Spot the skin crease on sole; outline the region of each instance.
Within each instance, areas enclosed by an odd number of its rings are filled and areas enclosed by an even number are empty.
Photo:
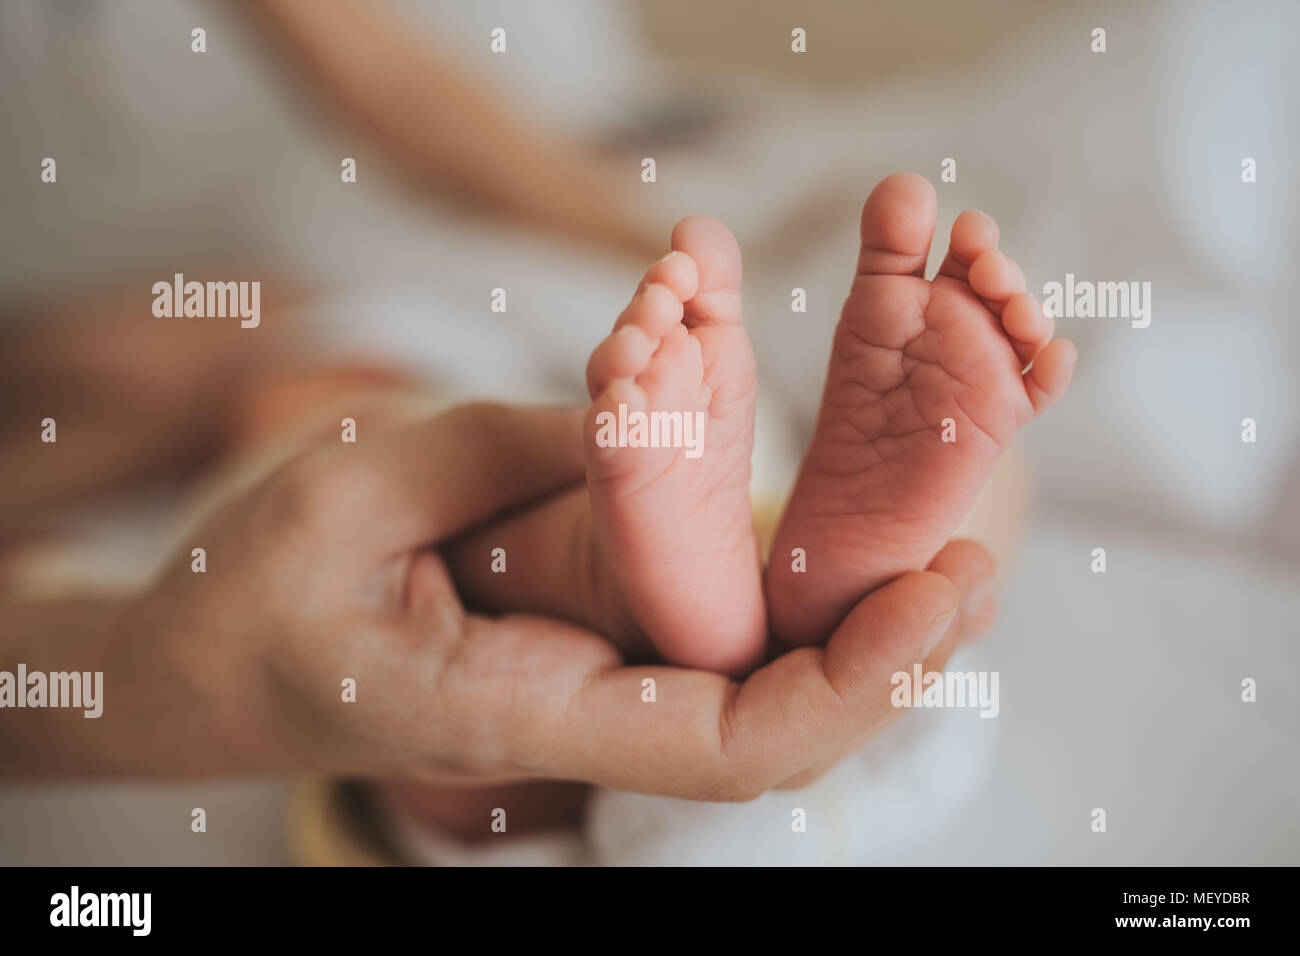
[[[1051,339],[1054,323],[1025,289],[1025,275],[998,248],[997,224],[982,212],[966,211],[953,224],[949,251],[932,280],[923,278],[935,224],[937,203],[933,187],[922,177],[902,172],[883,179],[864,204],[858,268],[835,335],[821,409],[812,440],[774,543],[766,580],[772,628],[777,640],[788,645],[820,643],[862,596],[901,573],[923,568],[952,535],[1017,430],[1065,393],[1077,354],[1071,342]],[[799,552],[806,570],[796,570]]]

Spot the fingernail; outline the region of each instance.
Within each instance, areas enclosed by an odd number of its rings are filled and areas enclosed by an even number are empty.
[[[947,632],[956,614],[956,608],[938,617],[931,625],[931,629],[927,635],[921,649],[922,660],[928,656],[934,648],[942,639]]]

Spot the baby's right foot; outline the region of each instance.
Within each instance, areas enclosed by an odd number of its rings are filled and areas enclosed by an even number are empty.
[[[896,174],[883,180],[870,195],[862,213],[859,267],[837,328],[818,423],[772,551],[766,579],[773,634],[788,644],[823,642],[862,596],[901,573],[924,568],[958,526],[1001,453],[1022,426],[1065,392],[1077,352],[1067,340],[1051,341],[1052,321],[1026,291],[1023,273],[997,249],[998,227],[981,212],[965,212],[954,223],[948,255],[933,280],[924,279],[925,263],[935,225],[937,199],[929,182],[913,174]],[[802,563],[791,556],[802,548]]]
[[[611,334],[593,353],[588,366],[588,384],[593,403],[587,415],[587,478],[598,548],[595,576],[610,600],[669,663],[729,673],[742,673],[758,663],[766,647],[766,618],[749,491],[757,369],[741,321],[741,259],[735,239],[719,221],[697,215],[681,221],[672,233],[672,253],[651,266]],[[679,437],[695,439],[699,446],[639,447],[613,445],[623,421],[642,413],[673,415]]]

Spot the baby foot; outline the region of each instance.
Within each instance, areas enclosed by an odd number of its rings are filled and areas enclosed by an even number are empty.
[[[622,609],[664,658],[672,663],[734,674],[756,665],[766,646],[766,622],[757,547],[751,519],[749,485],[756,382],[754,358],[741,323],[741,256],[736,241],[723,224],[709,217],[695,216],[681,221],[672,232],[672,252],[651,266],[611,334],[593,351],[586,374],[593,403],[587,415],[587,472],[591,509],[603,567],[611,572]],[[646,427],[638,435],[634,424],[640,413],[667,413],[657,418],[673,427]]]
[[[936,194],[924,177],[895,173],[877,185],[863,207],[859,266],[836,331],[819,419],[775,542],[766,580],[774,635],[786,643],[803,644],[823,641],[862,596],[901,573],[925,567],[960,523],[996,461],[1019,429],[1065,392],[1077,353],[1071,342],[1051,339],[1054,322],[1025,290],[1025,277],[997,248],[998,230],[992,219],[977,211],[963,212],[953,225],[948,254],[933,280],[924,279],[926,258],[936,224]],[[805,571],[799,572],[793,549],[803,549]]]

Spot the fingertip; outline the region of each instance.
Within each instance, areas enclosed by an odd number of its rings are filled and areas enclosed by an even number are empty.
[[[992,579],[996,572],[995,561],[990,551],[983,545],[971,539],[960,538],[949,541],[930,563],[928,570],[942,575],[953,583],[959,592],[966,592],[977,582]]]
[[[909,573],[891,583],[881,590],[893,590],[890,596],[896,624],[888,652],[895,660],[906,661],[921,659],[943,636],[960,606],[960,593],[958,587],[945,575],[932,570]]]
[[[948,577],[929,570],[907,573],[870,593],[853,608],[833,634],[826,650],[828,667],[838,671],[872,675],[869,680],[886,679],[900,664],[919,659],[918,655],[938,627],[944,630],[959,607],[959,592]]]

